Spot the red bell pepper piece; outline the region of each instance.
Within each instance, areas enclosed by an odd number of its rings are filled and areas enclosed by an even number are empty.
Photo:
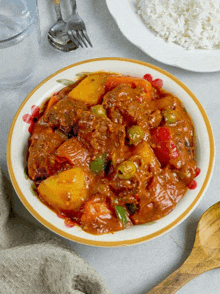
[[[179,155],[178,151],[174,142],[172,138],[171,131],[169,127],[160,127],[156,129],[152,132],[153,143],[154,142],[155,143],[155,147],[153,147],[155,154],[162,165],[164,165],[168,164],[171,159],[176,159]]]

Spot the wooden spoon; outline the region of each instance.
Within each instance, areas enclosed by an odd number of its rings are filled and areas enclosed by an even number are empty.
[[[199,221],[196,233],[194,245],[190,255],[184,263],[174,272],[157,286],[147,293],[149,294],[155,294],[153,293],[162,294],[172,294],[177,292],[181,287],[194,278],[199,275],[209,270],[220,267],[220,202],[218,202],[210,207],[201,217]]]

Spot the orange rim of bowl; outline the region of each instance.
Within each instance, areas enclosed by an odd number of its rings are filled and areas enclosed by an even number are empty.
[[[17,111],[11,125],[8,136],[7,149],[7,163],[10,177],[15,190],[23,204],[32,215],[46,227],[55,233],[65,238],[79,243],[93,246],[97,246],[110,247],[132,245],[144,242],[150,240],[159,236],[170,230],[185,219],[186,217],[198,202],[200,198],[205,190],[207,186],[211,176],[214,163],[214,156],[215,152],[214,145],[214,139],[212,129],[208,118],[206,113],[198,99],[195,96],[186,86],[173,75],[158,67],[141,61],[132,59],[124,58],[105,57],[103,58],[92,59],[72,64],[59,70],[45,79],[32,90],[25,99]],[[196,104],[204,120],[207,130],[209,139],[210,149],[210,157],[209,164],[206,176],[202,186],[197,196],[187,209],[177,218],[167,226],[149,235],[137,238],[131,240],[111,241],[101,241],[91,240],[83,238],[78,237],[68,233],[58,228],[42,217],[29,203],[20,189],[15,176],[12,165],[11,154],[11,146],[12,136],[15,124],[17,120],[18,116],[26,103],[33,94],[44,84],[53,77],[62,72],[68,69],[82,64],[87,63],[98,61],[108,61],[106,60],[118,61],[122,61],[139,64],[153,69],[165,75],[178,84],[182,88],[183,88]]]

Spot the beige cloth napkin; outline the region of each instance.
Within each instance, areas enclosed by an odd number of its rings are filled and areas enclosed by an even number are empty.
[[[80,294],[84,293],[89,294],[109,294],[110,292],[105,284],[103,280],[91,266],[74,252],[71,248],[64,244],[62,240],[56,237],[49,232],[40,229],[29,223],[12,211],[10,196],[12,192],[12,187],[10,183],[3,174],[0,167],[0,294]]]

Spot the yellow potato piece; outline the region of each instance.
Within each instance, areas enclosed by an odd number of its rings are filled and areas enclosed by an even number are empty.
[[[76,211],[87,199],[88,193],[88,189],[86,183],[86,174],[82,167],[75,167],[71,169],[62,172],[57,175],[51,176],[43,181],[38,187],[38,191],[41,198],[52,207],[56,210],[72,210]]]
[[[138,144],[136,149],[135,152],[136,154],[141,156],[142,159],[144,164],[148,164],[153,165],[157,168],[161,167],[160,166],[160,164],[158,160],[153,151],[149,145],[146,141],[142,141],[142,142]]]
[[[68,97],[73,98],[73,99],[82,101],[90,105],[94,105],[100,102],[100,100],[105,92],[105,84],[107,76],[108,75],[104,73],[102,74],[97,74],[99,73],[91,75],[88,76],[79,83],[68,95]]]

